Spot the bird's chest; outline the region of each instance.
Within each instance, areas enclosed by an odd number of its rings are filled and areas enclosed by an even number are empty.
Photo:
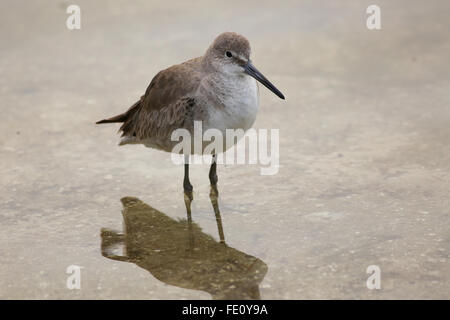
[[[242,129],[247,130],[252,126],[256,118],[259,102],[257,82],[252,78],[248,77],[244,77],[237,81],[229,82],[222,85],[220,89],[215,91],[215,96],[208,106],[209,115],[206,127],[218,129],[224,132],[227,129]]]

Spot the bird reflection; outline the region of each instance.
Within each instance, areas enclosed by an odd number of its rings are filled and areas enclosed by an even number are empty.
[[[261,260],[230,247],[226,245],[215,190],[211,190],[211,199],[216,217],[220,240],[219,242],[209,235],[205,234],[197,224],[193,222],[189,213],[187,220],[176,220],[157,210],[134,197],[126,197],[121,199],[123,206],[124,230],[123,234],[107,229],[101,229],[101,247],[102,255],[110,259],[121,261],[131,262],[147,270],[156,278],[165,283],[183,288],[205,291],[212,295],[212,299],[260,299],[259,285],[267,272],[267,265]],[[122,246],[123,254],[114,254],[118,246]]]

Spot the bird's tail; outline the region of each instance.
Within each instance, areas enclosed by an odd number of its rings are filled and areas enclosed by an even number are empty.
[[[125,122],[128,116],[126,113],[124,113],[110,118],[101,120],[96,122],[96,124],[111,123],[121,123]]]
[[[134,113],[138,111],[141,104],[141,100],[139,100],[129,108],[126,112],[113,117],[101,120],[96,122],[96,124],[111,123],[123,123],[127,121]]]

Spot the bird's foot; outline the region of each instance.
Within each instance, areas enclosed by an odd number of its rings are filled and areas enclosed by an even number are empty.
[[[219,234],[220,241],[221,243],[225,243],[224,233],[222,223],[221,216],[218,203],[218,193],[217,184],[211,184],[210,193],[210,198],[212,206],[214,210],[217,225]]]
[[[191,204],[193,200],[193,192],[191,189],[190,191],[186,190],[184,192],[184,199],[186,207],[187,216],[188,220],[188,222],[190,222],[192,221],[191,214]]]
[[[186,202],[186,200],[193,201],[193,191],[191,190],[184,190],[184,196]]]
[[[211,184],[210,189],[210,198],[215,198],[217,199],[219,195],[218,188],[217,189],[217,184]]]

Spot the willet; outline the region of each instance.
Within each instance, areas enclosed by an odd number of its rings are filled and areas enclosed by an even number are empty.
[[[250,43],[244,36],[231,32],[225,32],[218,36],[202,57],[195,58],[161,71],[153,78],[144,95],[124,113],[111,118],[102,120],[96,123],[123,123],[119,130],[123,134],[119,145],[130,144],[142,144],[148,147],[170,152],[178,141],[172,141],[171,136],[173,131],[182,127],[193,134],[194,126],[194,121],[202,121],[202,126],[204,130],[212,128],[219,130],[225,134],[225,129],[240,129],[247,130],[252,126],[255,120],[259,102],[259,93],[256,79],[283,100],[283,94],[261,73],[255,68],[250,59]],[[189,156],[185,154],[184,175],[183,185],[188,216],[190,218],[190,205],[193,198],[192,194],[193,188],[189,180]],[[210,184],[214,210],[218,213],[217,200],[217,189],[216,154],[212,154],[213,159],[209,172]]]

